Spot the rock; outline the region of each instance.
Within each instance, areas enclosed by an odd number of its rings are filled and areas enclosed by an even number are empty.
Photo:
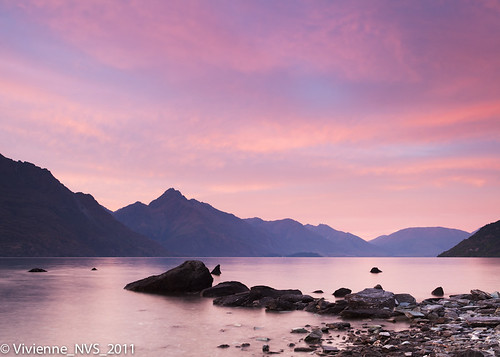
[[[431,293],[432,295],[442,297],[440,296],[444,296],[444,291],[442,287],[438,287],[434,289]]]
[[[97,267],[96,269],[95,267],[90,270],[92,271],[97,271]]]
[[[309,344],[313,343],[317,343],[320,342],[323,334],[320,328],[314,328],[304,339],[304,341]]]
[[[222,344],[217,346],[219,348],[228,348],[231,346],[227,344]]]
[[[294,352],[314,352],[316,349],[317,348],[309,347],[295,347],[294,350]]]
[[[264,352],[269,352],[270,350],[270,349],[269,345],[265,344],[267,345],[263,345],[262,350]]]
[[[412,306],[416,305],[416,300],[412,295],[405,293],[398,293],[400,294],[395,294],[396,305],[401,306]]]
[[[310,332],[306,329],[302,327],[296,327],[298,328],[293,328],[291,331],[291,333],[306,333]]]
[[[336,298],[344,297],[348,294],[352,293],[352,290],[347,288],[342,287],[342,288],[337,289],[333,294]]]
[[[337,347],[325,345],[323,345],[321,346],[323,353],[328,354],[333,354],[339,352],[339,349]]]
[[[370,273],[372,273],[377,274],[383,272],[377,267],[373,267],[370,271]]]
[[[345,301],[347,302],[347,308],[341,312],[341,316],[347,318],[387,318],[392,316],[395,305],[395,296],[392,292],[371,288],[367,288],[360,292],[354,294],[350,294],[345,297]]]
[[[500,325],[500,316],[474,316],[476,317],[471,317],[466,319],[467,324],[468,324],[473,327],[494,327]]]
[[[124,289],[139,292],[143,292],[161,294],[169,294],[188,293],[199,292],[207,288],[212,286],[213,279],[208,269],[203,262],[195,260],[189,260],[174,268],[160,275],[153,276],[127,284]]]
[[[482,352],[470,349],[465,350],[456,352],[455,352],[451,355],[454,357],[483,357],[485,356]]]
[[[47,272],[47,271],[41,268],[34,268],[28,271],[29,272]]]
[[[282,296],[287,295],[282,302],[284,304],[290,302],[290,295],[299,295],[301,296],[296,298],[299,300],[304,298],[307,299],[314,300],[313,298],[302,294],[300,290],[279,290],[266,286],[254,286],[249,291],[232,295],[218,297],[213,301],[214,305],[237,307],[264,307],[270,305],[272,301]]]
[[[383,290],[382,286],[379,284],[378,284],[374,286],[374,290],[375,289]]]
[[[221,275],[220,264],[218,264],[211,272],[210,274],[218,276]]]
[[[500,299],[500,292],[496,291],[490,294],[493,299]]]
[[[479,300],[487,300],[492,298],[492,297],[489,293],[476,289],[472,290],[471,289],[472,300],[478,301]]]
[[[314,291],[313,292],[313,293],[320,294],[324,293],[324,291],[322,290],[316,290]]]
[[[228,281],[226,282],[222,282],[212,287],[207,288],[201,291],[201,297],[218,297],[236,294],[249,291],[250,289],[245,285],[240,282],[234,281]]]
[[[335,322],[333,323],[327,323],[326,326],[327,328],[337,330],[343,330],[351,328],[351,324],[348,322]]]

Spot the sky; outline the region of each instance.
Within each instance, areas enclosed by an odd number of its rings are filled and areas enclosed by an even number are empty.
[[[408,227],[440,226],[473,231],[500,218],[500,1],[489,0],[353,1],[236,0],[188,1],[138,0],[66,0],[18,1],[0,0],[0,154],[15,160],[28,161],[47,169],[72,191],[90,193],[105,207],[115,210],[137,201],[148,203],[173,186],[185,195],[242,218],[260,217],[266,220],[292,218],[304,224],[323,224],[370,239]]]

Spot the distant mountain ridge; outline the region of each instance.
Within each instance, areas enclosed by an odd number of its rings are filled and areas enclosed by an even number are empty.
[[[0,155],[0,256],[148,256],[169,255],[168,251],[157,243],[130,230],[112,217],[91,195],[72,192],[58,181],[47,169],[43,169],[27,162],[15,161]]]
[[[470,236],[470,233],[461,230],[441,227],[417,227],[413,228],[408,228],[400,230],[389,235],[383,235],[368,242],[387,251],[391,256],[412,257],[435,257],[445,250],[449,249]]]
[[[450,249],[441,253],[438,257],[500,257],[500,221],[499,221],[485,225],[471,236],[469,238],[462,241]]]
[[[352,235],[347,235],[336,242],[326,238],[292,219],[287,219],[276,221],[265,221],[259,218],[241,219],[231,214],[220,211],[209,205],[193,199],[188,200],[177,190],[170,188],[162,195],[148,205],[137,202],[118,210],[114,214],[117,219],[130,228],[155,240],[180,255],[191,256],[289,256],[293,255],[326,256],[367,255],[369,250],[377,250],[361,239]],[[346,248],[340,246],[338,242],[355,238],[365,243],[365,247],[359,242],[348,249],[349,253],[345,252]]]

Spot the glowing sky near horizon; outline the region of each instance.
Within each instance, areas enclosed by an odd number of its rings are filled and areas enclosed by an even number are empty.
[[[186,195],[243,218],[258,216],[269,221],[289,217],[304,223],[323,224],[369,239],[407,227],[442,226],[472,231],[500,218],[500,1],[258,1],[164,1],[142,0],[104,1],[16,1],[0,0],[0,154],[16,160],[28,161],[48,169],[71,190],[91,193],[102,205],[114,210],[139,200],[147,204],[172,186]]]

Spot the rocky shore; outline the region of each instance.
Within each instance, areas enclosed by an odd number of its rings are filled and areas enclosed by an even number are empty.
[[[322,356],[418,356],[439,357],[443,356],[464,357],[500,356],[500,296],[498,292],[489,293],[479,290],[471,290],[468,294],[434,297],[418,302],[408,293],[394,294],[378,286],[353,293],[348,288],[341,288],[333,294],[337,297],[333,302],[307,295],[296,289],[279,290],[266,286],[255,286],[250,288],[239,282],[231,281],[212,286],[208,283],[204,264],[187,262],[171,271],[127,285],[127,289],[138,291],[148,291],[150,284],[154,287],[153,291],[158,293],[158,287],[171,289],[172,281],[181,281],[190,288],[186,292],[192,292],[194,286],[210,285],[200,292],[201,296],[214,298],[213,304],[226,307],[265,308],[268,313],[301,310],[324,316],[325,320],[320,326],[302,326],[289,328],[289,332],[297,336],[296,342],[289,343],[286,348],[281,347],[275,350],[267,338],[259,340],[259,354],[266,355],[270,354],[297,355],[306,353]],[[234,346],[246,351],[250,346],[255,350],[255,342]],[[188,283],[184,279],[187,273],[196,278]],[[223,349],[231,348],[230,344],[216,346]],[[406,328],[395,328],[403,323]],[[193,284],[199,280],[204,284]]]

